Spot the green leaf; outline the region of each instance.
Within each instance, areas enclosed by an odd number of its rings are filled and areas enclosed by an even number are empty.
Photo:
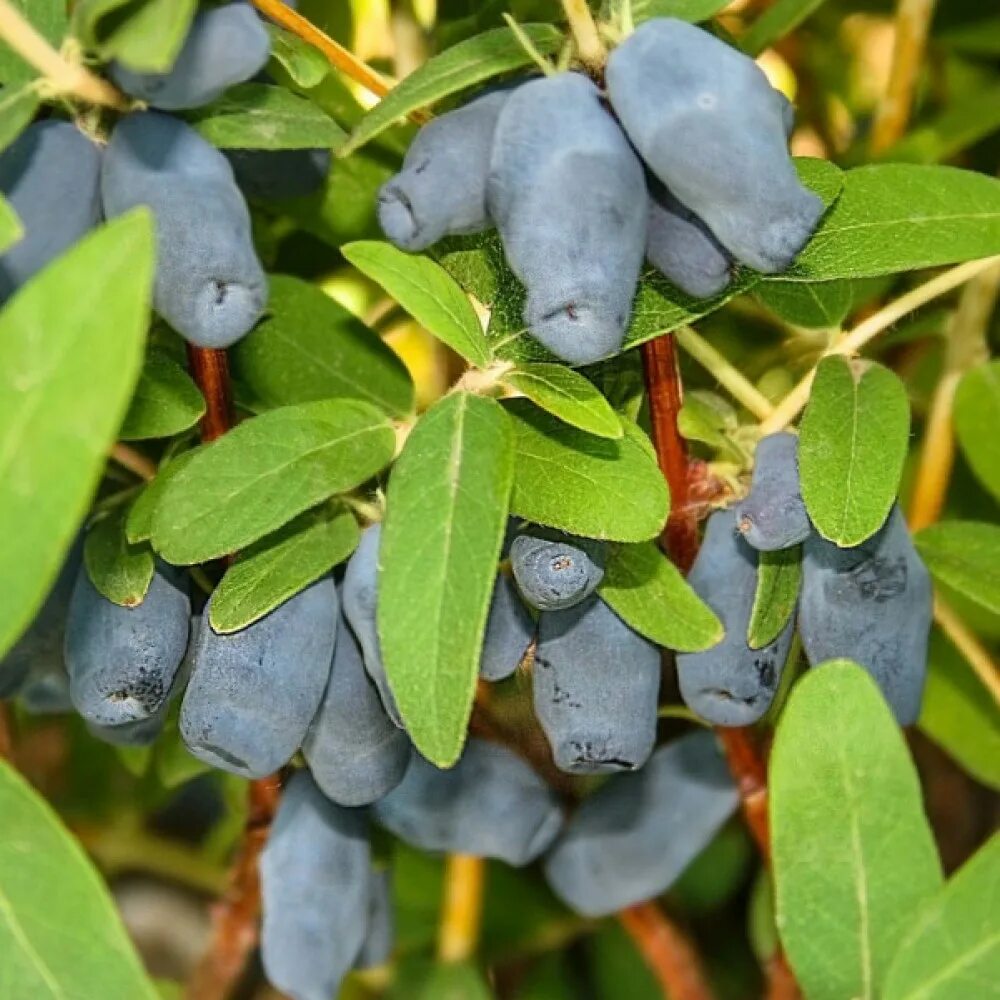
[[[814,281],[884,275],[987,257],[1000,253],[1000,180],[980,173],[950,167],[901,164],[881,164],[860,167],[845,173],[842,195],[821,224],[817,232],[783,280]]]
[[[392,416],[405,417],[414,409],[414,389],[409,374],[398,356],[368,327],[318,287],[296,278],[278,275],[271,277],[268,316],[229,351],[234,375],[261,401],[271,407],[335,397],[354,398],[375,406]]]
[[[111,897],[95,868],[46,802],[4,761],[0,761],[0,813],[3,817],[3,835],[0,839],[0,953],[3,957],[4,1000],[35,1000],[42,997],[65,998],[127,997],[131,1000],[155,1000],[156,994],[129,939]]]
[[[425,256],[407,254],[385,242],[363,241],[341,247],[344,257],[362,273],[377,283],[425,328],[472,364],[483,368],[490,362],[490,351],[474,308],[460,287],[441,266]]]
[[[418,1000],[492,1000],[494,995],[481,974],[472,964],[465,962],[448,962],[435,965],[423,983]]]
[[[995,614],[1000,614],[1000,528],[995,523],[950,521],[934,524],[922,530],[915,536],[914,541],[919,552],[935,579]]]
[[[677,568],[661,552],[655,542],[637,544],[619,544],[611,546],[608,553],[604,578],[599,587],[599,596],[630,626],[660,646],[682,652],[696,652],[710,648],[723,639],[723,626],[711,609],[698,597]]]
[[[793,613],[798,599],[801,576],[801,546],[794,546],[786,550],[759,553],[757,584],[747,635],[748,646],[753,649],[760,649],[775,641],[787,624]]]
[[[810,16],[823,4],[824,0],[775,0],[742,36],[739,41],[740,48],[749,54],[756,56],[775,42],[789,33]]]
[[[977,479],[1000,501],[1000,438],[995,432],[1000,423],[1000,360],[992,360],[965,373],[957,388],[954,403],[954,419],[956,434],[963,452]]]
[[[275,531],[300,513],[335,494],[349,491],[384,468],[393,456],[396,435],[384,415],[368,405],[352,400],[327,400],[286,407],[246,420],[220,439],[201,449],[167,484],[153,515],[153,546],[166,560],[179,566],[207,561],[236,551]]]
[[[88,575],[98,591],[113,603],[127,607],[137,606],[143,601],[154,574],[155,564],[152,552],[146,544],[132,545],[127,539],[125,529],[128,507],[120,506],[95,524],[88,532],[84,548],[84,561]]]
[[[799,465],[803,498],[814,526],[824,537],[845,548],[862,543],[882,526],[896,497],[909,441],[910,414],[906,391],[898,377],[888,369],[872,362],[829,356],[820,362],[800,428]]]
[[[504,382],[527,397],[538,406],[570,425],[597,436],[617,439],[624,436],[620,421],[608,402],[592,383],[579,373],[562,365],[540,363],[521,365],[503,377]]]
[[[439,767],[452,766],[461,754],[474,696],[483,637],[507,516],[513,473],[513,437],[507,417],[497,401],[457,391],[445,397],[423,416],[411,433],[393,469],[387,492],[387,511],[381,540],[378,615],[379,636],[387,674],[408,732],[418,750]]]
[[[852,286],[848,281],[806,282],[778,281],[764,281],[755,288],[755,296],[768,308],[786,322],[809,328],[839,327],[853,307],[854,298]]]
[[[515,482],[511,504],[512,512],[531,521],[582,536],[627,542],[641,542],[658,536],[669,513],[669,492],[648,439],[634,423],[622,419],[624,436],[618,440],[599,438],[570,427],[525,400],[514,399],[504,404],[514,423],[516,446]]]
[[[155,478],[148,483],[130,507],[126,522],[126,535],[129,541],[134,544],[151,538],[153,513],[169,480],[178,473],[200,452],[201,448],[192,448],[161,464]]]
[[[67,30],[66,0],[10,0],[12,6],[24,16],[54,48],[59,49]],[[4,43],[0,43],[0,83],[7,85],[19,85],[35,79],[38,75],[38,71],[26,62]]]
[[[1000,978],[1000,931],[997,924],[997,905],[1000,900],[1000,834],[995,833],[979,851],[956,872],[927,908],[921,912],[892,961],[885,984],[884,1000],[958,1000],[995,994]]]
[[[18,87],[5,85],[0,92],[0,150],[6,149],[28,125],[34,117],[40,102],[40,98],[36,87],[32,83]],[[4,50],[0,46],[0,54]]]
[[[226,572],[213,595],[210,616],[211,627],[218,633],[235,632],[258,620],[345,560],[356,548],[360,536],[357,523],[347,507],[339,503],[300,516],[278,531],[245,550]]]
[[[140,209],[95,230],[22,287],[0,312],[0,524],[11,526],[0,549],[0,573],[4,596],[0,604],[0,657],[34,617],[50,588],[88,508],[138,375],[149,312],[153,270],[153,231],[150,213]]]
[[[695,23],[709,19],[730,4],[732,0],[632,0],[632,16],[635,24],[656,17],[671,17]]]
[[[266,26],[271,39],[272,49],[272,58],[282,65],[294,83],[305,89],[310,89],[319,85],[330,73],[330,64],[320,52],[307,42],[288,31],[268,22]]]
[[[338,154],[346,157],[412,111],[429,106],[445,97],[506,72],[533,64],[532,60],[509,28],[499,28],[459,43],[430,59],[399,83],[362,119]],[[526,24],[520,26],[539,52],[546,54],[557,52],[564,40],[563,36],[554,26],[545,24]]]
[[[345,140],[345,132],[329,116],[310,101],[284,88],[260,83],[244,83],[228,89],[224,95],[208,105],[186,113],[185,117],[206,140],[221,148],[279,150],[283,149],[336,148]]]
[[[205,413],[205,401],[200,391],[185,370],[164,351],[154,349],[149,351],[127,414],[118,436],[124,440],[135,440],[173,436],[195,425]]]
[[[105,60],[117,59],[135,72],[164,73],[172,67],[187,35],[197,7],[197,0],[79,0],[74,9],[73,24],[74,32],[86,47],[96,52]]]
[[[932,164],[950,159],[1000,128],[1000,83],[989,87],[977,88],[968,96],[949,105],[942,114],[912,131],[888,150],[881,158],[895,162],[908,162]]]
[[[975,779],[996,791],[1000,791],[1000,709],[958,651],[936,628],[931,634],[928,671],[919,725],[922,732],[936,742]]]
[[[789,961],[805,995],[816,1000],[873,1000],[880,995],[887,969],[913,914],[942,885],[942,873],[931,830],[924,815],[918,778],[902,735],[872,678],[858,665],[842,660],[814,666],[796,685],[779,722],[770,764],[770,811],[778,927]]]
[[[0,195],[0,253],[4,252],[23,237],[23,228],[19,218],[7,200]]]

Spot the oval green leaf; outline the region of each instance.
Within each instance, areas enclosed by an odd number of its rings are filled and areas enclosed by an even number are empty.
[[[932,525],[919,532],[913,539],[918,550],[935,579],[992,612],[1000,616],[1000,527],[992,523],[949,521]]]
[[[579,373],[560,364],[539,363],[521,365],[503,377],[503,381],[524,395],[537,405],[571,426],[601,437],[620,439],[623,434],[621,423],[606,399],[589,380]]]
[[[484,367],[490,362],[490,351],[479,320],[471,303],[456,281],[439,265],[425,256],[404,253],[388,243],[373,241],[361,241],[342,246],[343,256],[360,271],[378,284],[426,329],[473,365]]]
[[[853,289],[849,281],[807,282],[768,280],[760,283],[755,290],[755,296],[769,309],[788,323],[809,328],[838,328],[853,307]]]
[[[730,4],[731,0],[632,0],[632,14],[634,23],[638,24],[645,20],[656,17],[671,17],[695,23],[709,19]]]
[[[35,1000],[41,998],[127,997],[131,1000],[156,1000],[157,994],[144,971],[111,898],[98,873],[47,803],[4,761],[0,760],[0,813],[3,817],[3,835],[0,839],[0,953],[3,957],[3,992],[6,1000]]]
[[[857,545],[876,532],[884,522],[896,497],[909,441],[910,413],[905,387],[893,372],[875,363],[833,356],[825,358],[819,365],[800,428],[799,463],[803,498],[815,528],[826,538],[843,547]]]
[[[738,41],[743,51],[755,56],[789,33],[805,20],[823,4],[825,0],[775,0],[753,23]]]
[[[143,601],[154,574],[155,564],[152,552],[147,544],[132,545],[127,538],[124,530],[129,509],[123,506],[115,509],[95,524],[87,533],[84,549],[84,561],[87,572],[96,589],[113,603],[127,607],[134,607]]]
[[[135,440],[170,437],[195,425],[205,412],[205,400],[196,385],[184,369],[165,352],[153,349],[148,353],[119,436],[122,440]]]
[[[794,612],[798,598],[801,579],[801,546],[794,546],[785,550],[759,553],[757,583],[748,629],[747,641],[751,649],[760,649],[775,641],[786,625]]]
[[[338,397],[359,399],[395,416],[404,417],[414,409],[414,387],[404,364],[374,331],[316,286],[291,276],[271,276],[268,316],[228,352],[234,376],[263,404],[273,407]]]
[[[360,122],[338,155],[346,157],[412,111],[429,106],[439,100],[503,73],[531,64],[531,58],[510,28],[498,28],[459,43],[428,60],[391,90]],[[545,24],[525,24],[520,27],[540,53],[549,54],[558,51],[564,41],[563,35],[554,26]]]
[[[35,615],[51,586],[87,511],[138,376],[149,313],[153,268],[153,232],[150,214],[142,209],[99,228],[29,281],[0,312],[0,524],[11,526],[0,549],[0,577],[5,595],[0,603],[0,657]]]
[[[230,633],[242,629],[263,617],[346,559],[356,549],[360,536],[356,520],[347,507],[338,503],[318,510],[301,515],[278,531],[243,551],[228,569],[213,594],[210,616],[211,626],[216,633]]]
[[[185,465],[199,453],[200,448],[193,448],[163,462],[159,468],[156,477],[148,483],[130,507],[126,522],[126,535],[129,542],[133,544],[148,540],[152,534],[152,520],[155,509],[169,480],[183,469]]]
[[[995,432],[1000,423],[1000,360],[994,360],[970,370],[962,378],[957,388],[954,403],[954,419],[956,434],[963,452],[977,478],[1000,501],[1000,436]]]
[[[184,116],[204,138],[219,148],[276,150],[322,148],[335,149],[343,143],[346,135],[342,128],[312,102],[282,87],[258,83],[244,83],[231,88],[217,100]]]
[[[683,652],[696,652],[710,648],[723,639],[724,627],[711,609],[698,597],[677,568],[662,553],[654,542],[637,544],[619,544],[609,547],[604,577],[599,588],[599,595],[628,625],[662,647]]]
[[[448,395],[423,416],[410,435],[392,471],[387,492],[387,511],[381,540],[378,615],[379,636],[387,674],[407,730],[419,752],[441,768],[453,765],[461,752],[472,707],[484,631],[507,520],[514,461],[513,437],[507,416],[496,401],[460,392]]]
[[[166,560],[179,566],[202,562],[235,552],[276,530],[302,512],[337,493],[349,491],[384,468],[392,458],[396,437],[386,417],[372,407],[354,400],[329,400],[278,409],[245,421],[223,437],[204,448],[168,481],[153,515],[152,545]]]
[[[778,927],[787,956],[805,995],[816,1000],[873,1000],[880,996],[888,966],[915,912],[932,897],[944,881],[933,837],[923,810],[919,780],[902,735],[872,678],[860,667],[847,661],[833,661],[813,667],[797,684],[780,719],[770,763],[769,796]]]
[[[7,86],[0,90],[0,150],[7,148],[28,125],[32,121],[40,103],[40,99],[37,87],[32,84],[27,84],[19,87]]]
[[[1000,932],[997,925],[997,902],[1000,897],[1000,833],[995,833],[979,851],[957,871],[932,902],[919,916],[893,960],[886,982],[883,1000],[959,1000],[990,995],[1000,983]]]
[[[197,8],[197,0],[146,0],[138,4],[133,0],[79,0],[73,11],[73,31],[86,47],[95,51],[106,60],[117,58],[135,72],[165,73],[171,68],[184,42]]]
[[[587,537],[626,542],[642,542],[659,536],[669,513],[669,493],[647,436],[631,421],[622,420],[624,435],[620,440],[603,439],[570,427],[526,400],[512,400],[504,404],[514,423],[516,446],[516,475],[511,505],[512,513],[537,523]]]

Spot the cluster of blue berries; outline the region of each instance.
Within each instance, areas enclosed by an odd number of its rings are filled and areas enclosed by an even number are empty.
[[[510,267],[526,288],[524,321],[532,336],[571,366],[591,364],[622,348],[644,257],[685,293],[698,298],[715,296],[729,284],[735,263],[772,275],[787,268],[811,236],[824,210],[823,202],[800,182],[787,148],[794,110],[752,60],[698,27],[668,17],[648,20],[612,53],[606,66],[605,91],[580,72],[565,72],[491,90],[425,126],[410,146],[401,172],[385,185],[379,195],[380,222],[388,238],[406,251],[424,250],[443,237],[498,229]]]

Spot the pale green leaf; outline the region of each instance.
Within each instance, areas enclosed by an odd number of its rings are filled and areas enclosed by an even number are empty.
[[[407,730],[419,752],[441,768],[453,765],[461,753],[474,696],[484,631],[506,524],[513,473],[513,437],[507,416],[496,401],[460,392],[448,395],[423,416],[410,435],[390,477],[380,554],[378,625],[386,672]]]
[[[772,280],[760,283],[755,290],[756,297],[768,308],[788,323],[809,328],[839,327],[852,308],[854,299],[851,285],[849,281],[801,282]]]
[[[981,173],[949,167],[902,164],[880,164],[861,167],[845,172],[842,194],[784,280],[818,281],[882,275],[967,261],[1000,254],[1000,180]]]
[[[493,994],[480,972],[469,962],[448,962],[436,965],[422,984],[418,1000],[492,1000]]]
[[[914,538],[918,551],[936,580],[996,614],[1000,614],[1000,527],[992,523],[947,521],[934,524],[920,531]]]
[[[655,542],[638,544],[620,544],[611,546],[608,553],[604,578],[599,588],[599,595],[627,624],[660,646],[682,652],[696,652],[710,648],[723,639],[723,626],[711,609],[698,597],[677,568],[660,551]]]
[[[511,508],[513,513],[528,520],[582,536],[627,542],[645,541],[659,535],[669,513],[669,492],[648,439],[633,422],[622,420],[624,435],[620,440],[601,439],[568,426],[526,400],[511,400],[505,405],[514,422],[516,446],[515,480]]]
[[[349,491],[384,468],[392,458],[396,437],[384,414],[355,400],[327,400],[280,408],[250,419],[203,449],[167,483],[153,515],[152,544],[168,562],[181,565],[207,561],[236,551],[275,531],[300,513],[335,494]]]
[[[793,613],[798,599],[801,576],[801,546],[794,546],[785,550],[759,553],[756,591],[748,628],[747,642],[751,649],[760,649],[775,641],[787,624]]]
[[[228,569],[213,594],[210,617],[213,630],[218,633],[235,632],[258,620],[345,560],[357,546],[360,535],[357,523],[349,509],[341,503],[306,513],[242,552]]]
[[[1000,988],[1000,833],[995,833],[980,850],[955,873],[929,906],[920,913],[889,968],[883,1000],[962,1000],[995,996]]]
[[[96,589],[113,603],[127,607],[134,607],[143,601],[154,574],[155,564],[152,552],[147,544],[132,545],[127,538],[124,530],[129,508],[120,506],[96,523],[87,533],[84,550],[84,561],[87,572]]]
[[[67,31],[66,0],[10,0],[14,8],[24,15],[49,44],[58,50]],[[7,85],[19,85],[35,79],[38,75],[38,71],[19,57],[9,46],[0,41],[0,83]]]
[[[192,448],[161,464],[155,478],[147,484],[130,507],[126,523],[126,536],[132,544],[148,540],[152,534],[152,520],[155,509],[169,480],[184,468],[187,463],[199,453],[200,448]]]
[[[38,91],[34,83],[20,86],[6,86],[0,89],[0,151],[9,146],[33,119],[40,103]]]
[[[4,252],[21,239],[24,233],[22,223],[14,210],[6,199],[0,196],[0,253]]]
[[[384,242],[365,241],[352,243],[342,247],[343,256],[360,271],[378,284],[425,328],[472,364],[483,367],[490,362],[490,351],[475,311],[462,289],[441,266],[425,256],[407,254]]]
[[[633,21],[637,24],[655,17],[670,17],[695,23],[707,20],[729,5],[732,0],[632,0],[632,11]]]
[[[319,85],[330,73],[330,64],[319,50],[290,32],[269,22],[266,26],[271,39],[272,47],[272,58],[282,65],[293,82],[298,86],[308,90]]]
[[[996,432],[1000,424],[1000,360],[993,360],[969,371],[962,378],[957,388],[954,403],[954,419],[956,434],[964,454],[977,478],[996,498],[1000,500],[1000,436]]]
[[[398,120],[416,109],[428,107],[439,100],[503,73],[532,64],[531,58],[509,28],[499,28],[459,43],[428,60],[391,90],[360,122],[339,154],[346,157]],[[557,52],[564,40],[563,35],[551,24],[527,24],[520,26],[539,52],[546,54]]]
[[[0,657],[33,618],[52,584],[88,508],[138,376],[149,313],[153,271],[153,231],[150,213],[141,209],[106,224],[89,235],[24,285],[0,312],[0,523],[11,526],[0,549],[0,573],[4,596],[0,604]]]
[[[195,425],[205,412],[205,400],[185,369],[163,351],[153,349],[148,353],[128,411],[119,434],[120,439],[129,440],[170,437]]]
[[[820,362],[800,428],[799,460],[802,494],[812,522],[821,535],[843,547],[856,546],[876,532],[884,522],[895,499],[909,442],[910,411],[905,389],[896,374],[875,363],[832,356]]]
[[[134,72],[165,73],[172,67],[186,37],[197,8],[197,0],[78,0],[74,8],[73,23],[74,32],[86,46],[107,60],[116,58]]]
[[[504,376],[503,381],[539,406],[568,424],[597,436],[617,439],[622,437],[623,432],[620,421],[608,402],[592,383],[579,373],[562,365],[539,363],[521,365]]]
[[[887,968],[914,914],[942,886],[942,871],[931,831],[923,810],[919,781],[901,733],[874,681],[861,667],[842,659],[815,666],[798,682],[779,721],[770,763],[769,798],[778,928],[788,959],[804,994],[812,1000],[874,1000],[881,995]]]
[[[414,391],[410,376],[399,357],[367,326],[318,287],[296,278],[279,275],[270,277],[268,316],[229,351],[234,376],[259,400],[270,407],[336,397],[355,398],[378,407],[390,415],[402,417],[413,411]]]
[[[775,0],[753,23],[739,40],[740,47],[746,52],[755,56],[789,33],[809,17],[823,4],[824,0]]]
[[[93,1000],[98,997],[155,1000],[156,992],[146,975],[108,891],[95,868],[43,798],[5,761],[0,760],[0,813],[3,817],[3,835],[0,839],[0,953],[3,957],[2,978],[4,1000]]]
[[[1000,792],[1000,708],[958,651],[936,628],[931,635],[927,676],[919,724],[921,731],[939,745],[968,773],[988,787]]]
[[[216,101],[184,115],[203,137],[219,148],[280,150],[285,149],[337,148],[344,140],[345,134],[341,127],[312,102],[282,87],[252,82],[234,86]]]

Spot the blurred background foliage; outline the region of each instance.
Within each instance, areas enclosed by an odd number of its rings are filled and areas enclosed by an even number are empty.
[[[242,829],[246,805],[244,781],[204,770],[184,752],[173,729],[152,750],[122,751],[94,741],[78,718],[38,719],[18,715],[17,765],[53,804],[108,878],[131,933],[153,975],[173,983],[184,982],[205,945],[211,903],[225,885],[228,857]],[[939,1],[908,131],[898,143],[873,155],[870,140],[872,116],[886,87],[894,45],[892,0],[735,0],[718,19],[721,27],[739,37],[755,22],[779,41],[763,50],[760,64],[799,109],[792,151],[849,166],[877,159],[953,164],[991,174],[1000,166],[1000,8],[983,0]],[[375,190],[398,166],[413,126],[397,126],[349,158],[337,160],[324,192],[255,214],[256,237],[268,270],[306,276],[381,333],[414,375],[421,409],[440,397],[461,369],[451,354],[345,262],[337,248],[348,241],[376,237]],[[615,920],[589,922],[569,913],[550,894],[537,872],[490,865],[482,947],[498,996],[512,1000],[578,998],[644,1000],[662,995],[632,944]],[[991,700],[948,639],[935,632],[924,717],[910,738],[945,867],[952,871],[981,844],[1000,818],[995,791],[1000,785],[1000,718]],[[769,886],[739,818],[720,834],[665,899],[665,906],[695,937],[720,997],[737,999],[760,994],[760,967],[776,944]],[[300,11],[365,61],[399,79],[435,52],[502,22],[505,11],[521,22],[561,19],[556,0],[301,0]],[[699,324],[699,332],[774,401],[787,392],[827,346],[830,325],[854,320],[919,279],[905,275],[839,284],[836,307],[825,318],[792,299],[740,297]],[[422,971],[432,959],[444,863],[384,838],[376,849],[395,858],[399,968],[351,976],[341,996],[354,1000],[383,995],[400,1000],[419,995]],[[944,344],[953,303],[938,303],[901,322],[876,348],[876,355],[905,378],[918,430],[944,362]],[[686,422],[693,449],[732,477],[746,471],[739,426],[750,418],[717,392],[711,376],[685,356]],[[997,505],[958,455],[944,516],[995,523]],[[330,72],[309,93],[343,124],[355,123],[372,100],[368,94]],[[522,739],[538,739],[527,717],[527,682],[518,676],[496,690],[494,710]],[[642,382],[636,350],[615,361],[600,379],[615,403],[639,399]],[[988,642],[1000,642],[1000,618],[954,592],[948,598]],[[251,969],[241,989],[244,998],[269,996],[260,974]],[[994,314],[988,332],[994,355],[1000,324]],[[665,719],[664,736],[684,722]]]

